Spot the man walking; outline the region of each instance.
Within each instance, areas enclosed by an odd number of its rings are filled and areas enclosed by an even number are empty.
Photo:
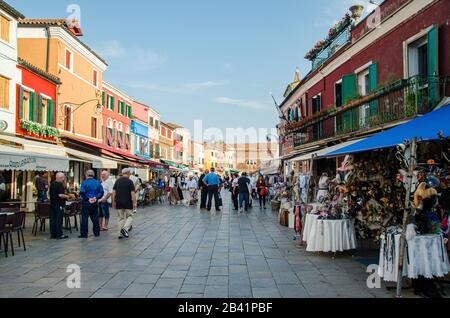
[[[209,170],[205,170],[199,179],[199,189],[201,192],[201,199],[200,208],[201,210],[205,210],[206,208],[207,197],[208,193],[208,189],[206,185],[203,181],[205,177],[209,174]]]
[[[133,216],[137,208],[137,202],[135,188],[134,183],[130,179],[131,173],[130,169],[122,169],[122,177],[117,180],[114,185],[113,190],[112,201],[113,209],[117,210],[119,219],[118,223],[119,227],[119,239],[128,238],[130,229],[132,228]]]
[[[80,234],[79,238],[88,238],[88,223],[90,218],[93,224],[93,232],[96,238],[100,236],[99,211],[99,200],[101,200],[104,194],[103,186],[98,181],[94,179],[96,173],[92,170],[88,170],[86,173],[86,180],[82,184],[80,188],[80,195],[82,199],[82,216],[81,221]]]
[[[207,211],[211,211],[213,196],[214,198],[215,204],[215,208],[217,212],[220,212],[219,199],[219,190],[220,180],[218,176],[215,172],[215,168],[211,168],[210,173],[203,178],[203,183],[207,186],[208,196]]]
[[[63,234],[62,225],[65,206],[65,202],[69,197],[65,193],[64,183],[65,175],[60,172],[56,174],[55,181],[51,184],[50,189],[50,227],[51,239],[66,239],[69,237]]]
[[[108,229],[109,221],[110,217],[110,213],[109,209],[112,202],[111,197],[113,192],[113,188],[114,184],[110,178],[110,175],[108,171],[103,171],[101,174],[102,185],[104,192],[103,196],[99,203],[99,220],[101,231],[107,231]]]
[[[241,177],[238,179],[239,197],[239,203],[240,211],[242,214],[244,208],[247,213],[249,206],[249,202],[250,192],[249,187],[251,190],[251,182],[249,178],[247,177],[247,173],[243,172]],[[244,201],[245,202],[245,206],[243,206]]]
[[[42,175],[38,175],[36,179],[36,186],[38,194],[38,201],[41,202],[47,202],[48,200],[48,198],[47,193],[49,189],[48,180],[48,172],[44,172]]]

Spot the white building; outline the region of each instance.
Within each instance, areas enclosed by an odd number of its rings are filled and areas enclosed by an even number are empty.
[[[3,1],[0,1],[0,132],[14,133],[16,129],[15,124],[16,94],[16,84],[20,82],[20,71],[16,66],[18,61],[17,46],[17,31],[18,19],[25,17],[16,10]]]
[[[150,153],[150,157],[158,159],[161,157],[161,147],[159,137],[160,139],[161,118],[160,114],[155,110],[154,109],[149,107],[148,109],[149,119],[149,141]]]

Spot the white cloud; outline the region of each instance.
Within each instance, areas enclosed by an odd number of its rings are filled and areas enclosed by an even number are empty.
[[[247,108],[259,110],[268,110],[272,108],[273,108],[270,103],[253,100],[248,100],[236,99],[225,97],[219,97],[215,99],[216,102],[227,105],[232,105]]]
[[[136,49],[136,58],[134,61],[137,65],[141,65],[143,67],[154,67],[159,66],[164,64],[168,61],[168,57],[167,54],[161,54],[149,49]]]
[[[226,80],[222,81],[213,81],[195,82],[191,82],[179,84],[176,84],[172,86],[161,85],[157,84],[145,83],[123,83],[123,85],[134,88],[139,88],[151,91],[156,91],[168,93],[181,94],[189,94],[208,89],[216,87],[223,86],[230,84],[230,81]]]
[[[109,58],[113,58],[122,57],[126,52],[119,41],[115,40],[107,40],[109,41],[104,41],[98,46],[97,51],[102,57]]]

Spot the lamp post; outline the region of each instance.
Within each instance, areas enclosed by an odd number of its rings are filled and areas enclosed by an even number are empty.
[[[96,113],[101,113],[103,109],[103,106],[98,99],[93,99],[89,100],[79,104],[75,103],[69,102],[60,103],[60,106],[68,105],[72,106],[76,106],[76,108],[71,112],[73,113],[80,109],[83,106],[87,104],[95,101],[97,102],[96,109]],[[59,116],[62,118],[66,118],[68,116]]]

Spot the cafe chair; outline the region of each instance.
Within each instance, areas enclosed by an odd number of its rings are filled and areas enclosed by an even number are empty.
[[[72,233],[72,227],[71,218],[75,219],[74,220],[74,227],[77,231],[79,230],[78,225],[78,215],[80,211],[79,210],[79,202],[73,202],[65,211],[64,217],[65,223],[65,228],[69,230],[71,235]]]
[[[38,202],[40,203],[36,203],[35,216],[35,220],[33,226],[32,233],[36,236],[37,236],[37,232],[39,223],[40,223],[40,232],[45,232],[46,224],[46,220],[50,218],[50,203]]]
[[[25,219],[26,213],[24,212],[18,212],[14,214],[12,223],[9,228],[11,232],[11,241],[12,239],[12,233],[17,233],[18,241],[18,246],[21,247],[21,240],[23,245],[24,251],[26,251],[26,247],[25,242],[23,231],[23,226]],[[12,251],[14,254],[14,250],[12,247]]]
[[[6,259],[8,256],[8,248],[9,238],[11,238],[11,246],[13,255],[14,257],[14,252],[12,240],[12,237],[10,229],[6,226],[7,222],[7,215],[5,214],[0,214],[0,249],[3,241],[3,246]]]

